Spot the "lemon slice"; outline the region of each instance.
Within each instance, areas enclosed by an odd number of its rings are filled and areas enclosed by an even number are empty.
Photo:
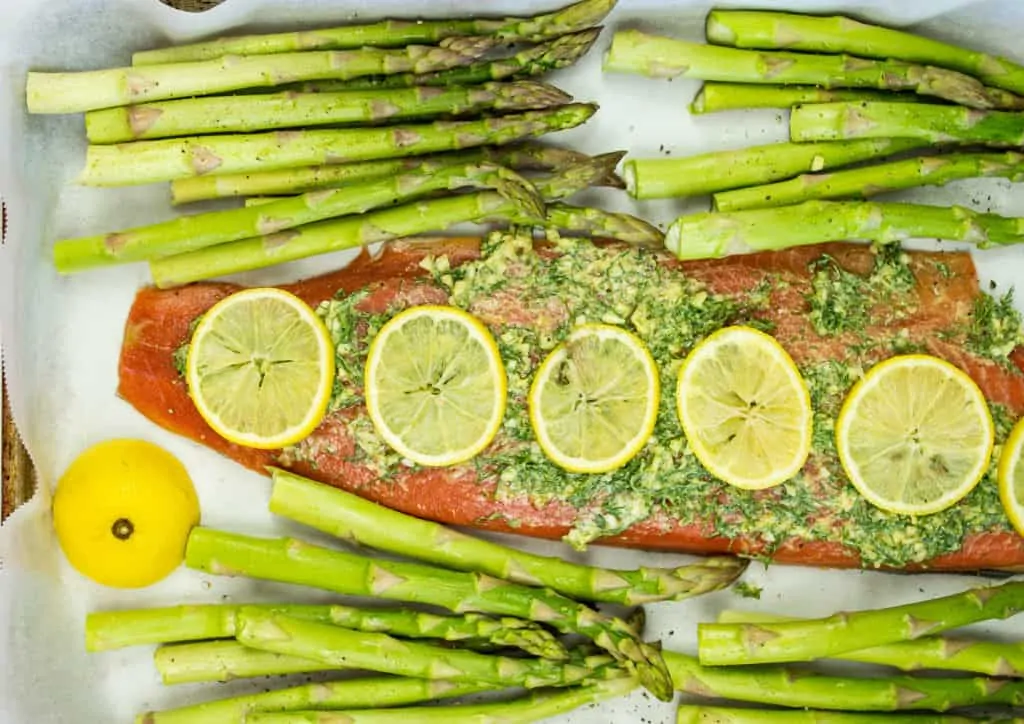
[[[1001,500],[1005,511],[1016,531],[1024,537],[1024,460],[1024,417],[1017,422],[1003,447],[999,461],[997,478]]]
[[[869,502],[889,512],[908,515],[928,515],[950,507],[970,492],[988,469],[994,442],[994,425],[983,394],[970,377],[951,363],[928,355],[900,355],[875,365],[850,391],[837,419],[835,434],[840,461],[851,482]]]
[[[193,334],[186,361],[186,376],[189,392],[200,414],[215,432],[233,443],[255,448],[274,449],[294,444],[310,434],[322,420],[331,395],[335,371],[335,353],[328,330],[312,309],[296,296],[277,288],[252,288],[235,293],[219,301],[202,317]]]
[[[691,449],[711,475],[737,487],[754,491],[775,486],[793,477],[802,469],[810,452],[813,420],[808,388],[793,360],[774,338],[755,329],[743,326],[730,326],[711,334],[691,351],[680,370],[677,386],[677,413]]]
[[[585,324],[574,329],[562,344],[555,348],[540,365],[530,389],[528,401],[532,425],[542,450],[557,465],[572,472],[598,473],[618,469],[637,454],[652,434],[656,420],[660,391],[659,375],[654,360],[641,340],[622,328],[600,324]]]
[[[485,326],[469,314],[455,307],[424,305],[410,308],[396,315],[383,326],[371,344],[365,369],[365,396],[369,414],[376,429],[390,447],[409,460],[424,466],[448,466],[467,461],[485,449],[495,436],[501,424],[506,404],[507,378],[495,340]]]

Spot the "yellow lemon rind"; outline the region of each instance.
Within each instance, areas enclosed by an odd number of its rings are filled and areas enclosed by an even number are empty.
[[[1024,505],[1016,499],[1013,489],[1013,480],[1017,465],[1021,465],[1021,459],[1024,455],[1024,418],[1017,421],[1003,446],[997,469],[997,479],[1000,497],[1004,510],[1017,533],[1024,536]]]
[[[973,379],[962,370],[946,360],[926,354],[907,354],[891,357],[875,365],[852,387],[841,407],[835,423],[835,441],[840,464],[847,478],[859,493],[871,504],[887,512],[900,515],[917,516],[931,515],[943,511],[956,504],[970,493],[984,477],[990,466],[994,443],[994,423],[984,395]],[[869,387],[895,366],[904,364],[931,365],[941,368],[958,380],[975,396],[983,415],[988,441],[985,452],[971,477],[963,484],[926,506],[912,506],[884,499],[867,486],[849,460],[850,456],[844,441],[849,425],[854,416],[855,406]]]
[[[789,353],[774,337],[754,328],[743,325],[734,325],[717,330],[700,341],[688,354],[680,367],[676,388],[676,412],[690,448],[701,464],[711,475],[736,488],[753,491],[762,490],[777,486],[793,478],[802,470],[811,452],[813,433],[813,414],[809,389],[807,384]],[[699,436],[687,434],[687,429],[692,430],[698,423],[689,419],[684,402],[685,390],[691,371],[713,345],[721,343],[724,338],[741,334],[749,336],[764,346],[782,365],[799,397],[805,423],[799,449],[794,452],[792,463],[765,478],[755,480],[735,476],[717,464],[712,453],[705,446]]]
[[[186,383],[193,403],[202,418],[213,431],[230,442],[249,448],[270,450],[283,448],[299,442],[310,435],[324,418],[332,395],[336,360],[331,337],[326,325],[307,304],[295,295],[275,287],[254,287],[237,292],[220,300],[204,313],[192,335],[186,360]],[[200,394],[195,391],[200,389],[196,361],[200,342],[213,324],[218,314],[230,305],[241,303],[251,298],[273,297],[295,308],[316,334],[322,370],[320,386],[302,422],[291,427],[274,436],[267,437],[240,432],[223,423],[219,416],[212,411]]]
[[[653,434],[657,418],[661,390],[659,370],[648,349],[641,339],[627,330],[613,325],[598,323],[588,323],[575,328],[564,341],[551,351],[538,367],[528,393],[528,405],[530,421],[539,446],[546,456],[559,467],[571,473],[598,474],[612,471],[620,468],[632,459],[644,446]],[[601,460],[582,459],[563,455],[546,433],[546,427],[540,416],[539,396],[543,385],[550,375],[550,371],[564,356],[567,344],[583,335],[596,333],[613,335],[628,341],[629,346],[643,354],[636,355],[646,369],[651,388],[643,425],[637,435],[615,456]]]
[[[372,424],[385,443],[399,454],[417,464],[426,467],[448,467],[469,461],[484,451],[497,435],[503,422],[507,403],[507,374],[496,341],[487,327],[469,313],[457,307],[441,305],[418,305],[403,310],[390,319],[379,331],[370,344],[364,370],[366,408]],[[497,406],[484,432],[474,445],[443,455],[426,455],[412,448],[399,436],[393,432],[380,412],[374,387],[370,382],[375,363],[379,360],[386,339],[414,316],[444,316],[456,320],[465,325],[488,352],[492,367],[492,375],[496,388]]]

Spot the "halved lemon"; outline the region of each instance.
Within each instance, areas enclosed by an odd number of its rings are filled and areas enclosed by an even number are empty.
[[[202,317],[194,332],[187,355],[186,378],[190,395],[200,414],[215,432],[233,443],[259,449],[275,449],[296,443],[310,434],[323,419],[331,395],[335,371],[335,352],[328,330],[316,313],[298,297],[277,288],[251,288],[228,296],[217,303]]]
[[[540,365],[530,389],[528,401],[531,421],[541,449],[557,465],[572,472],[598,473],[618,469],[636,455],[652,434],[656,419],[660,393],[660,381],[656,364],[643,342],[625,329],[605,324],[585,324],[574,329],[562,344],[555,348]]]
[[[1024,459],[1024,418],[1021,418],[1015,425],[1002,449],[999,461],[997,476],[1001,500],[1005,511],[1015,529],[1020,535],[1024,536]]]
[[[424,466],[450,466],[469,460],[484,450],[498,432],[504,415],[507,390],[507,377],[495,340],[485,326],[469,314],[455,307],[424,305],[403,310],[385,324],[371,343],[365,368],[365,394],[368,411],[375,428],[389,446],[407,459]]]
[[[677,383],[677,410],[683,430],[691,449],[702,464],[713,476],[739,488],[757,490],[775,486],[795,476],[804,466],[811,448],[813,418],[808,388],[791,357],[773,337],[750,327],[730,326],[719,330],[701,341],[684,360]]]
[[[889,512],[907,515],[927,515],[946,509],[966,496],[987,472],[994,443],[994,425],[985,398],[973,380],[957,367],[932,355],[899,355],[875,365],[854,385],[843,404],[836,423],[835,436],[840,461],[851,482],[869,502]]]

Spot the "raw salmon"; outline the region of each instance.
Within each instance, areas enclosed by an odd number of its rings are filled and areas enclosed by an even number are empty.
[[[553,539],[563,538],[582,517],[577,501],[499,492],[498,471],[468,465],[447,469],[406,469],[383,480],[359,458],[349,423],[366,412],[358,404],[333,411],[301,446],[304,453],[253,450],[233,445],[212,432],[196,412],[174,362],[175,352],[186,342],[191,322],[220,299],[240,288],[226,283],[201,283],[170,290],[140,289],[126,323],[119,370],[119,394],[148,419],[165,428],[214,449],[253,470],[265,473],[264,466],[278,465],[414,515],[447,523]],[[875,265],[876,254],[865,245],[837,243],[682,264],[664,253],[652,252],[658,265],[716,295],[740,300],[764,290],[765,279],[772,279],[768,298],[758,315],[801,366],[849,358],[863,337],[891,339],[952,361],[973,377],[991,403],[1003,409],[1011,421],[1024,412],[1024,349],[1014,349],[1003,362],[972,351],[962,335],[949,332],[970,319],[981,293],[970,254],[905,252],[904,263],[913,275],[912,287],[901,294],[901,312],[881,325],[877,314],[861,333],[820,334],[810,320],[811,271],[824,259],[845,273],[866,277]],[[735,508],[739,515],[768,515],[789,509],[789,495],[816,495],[815,511],[804,532],[778,540],[766,535],[723,533],[723,521],[697,516],[683,519],[668,512],[672,506],[655,504],[644,518],[594,542],[602,544],[703,554],[732,552],[807,566],[966,570],[1024,567],[1024,541],[1004,520],[974,529],[966,522],[962,535],[941,554],[892,564],[851,543],[850,526],[832,500],[856,494],[833,460],[811,458],[805,490],[790,491],[786,485],[737,502],[737,496],[749,494],[704,480],[723,510]],[[394,312],[411,304],[448,302],[449,294],[424,267],[423,259],[445,257],[452,270],[480,259],[481,247],[478,239],[450,239],[438,242],[397,241],[373,258],[366,252],[344,269],[283,287],[314,306],[337,295],[364,292],[358,307],[366,313]],[[478,300],[470,310],[498,333],[505,325],[563,325],[566,311],[556,292],[545,305],[527,304],[512,286],[509,292]],[[863,364],[895,352],[864,352]],[[537,253],[552,259],[562,252],[538,245]],[[616,244],[601,244],[611,255],[622,249]],[[907,531],[917,523],[906,520]]]

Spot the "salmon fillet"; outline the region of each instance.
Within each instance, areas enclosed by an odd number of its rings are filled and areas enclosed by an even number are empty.
[[[1024,350],[1010,346],[1001,356],[987,354],[972,341],[971,325],[984,324],[978,303],[986,301],[969,253],[902,252],[889,270],[906,278],[879,280],[878,254],[866,245],[836,243],[682,263],[665,253],[587,241],[582,252],[544,243],[535,246],[531,263],[513,257],[491,291],[466,297],[457,278],[480,278],[487,268],[479,239],[449,239],[438,242],[395,241],[374,258],[365,252],[343,270],[283,286],[314,307],[330,300],[355,300],[352,310],[366,319],[385,317],[413,304],[462,303],[500,338],[507,331],[552,332],[567,328],[576,317],[574,280],[551,276],[544,291],[531,291],[531,272],[584,258],[591,279],[614,279],[626,262],[657,272],[660,295],[682,288],[685,296],[659,301],[660,325],[649,324],[650,300],[637,293],[627,318],[651,347],[676,339],[671,355],[682,359],[689,347],[663,329],[675,306],[692,316],[679,317],[678,325],[703,325],[703,332],[723,324],[746,323],[764,326],[781,342],[807,376],[844,370],[815,403],[821,442],[798,479],[767,491],[740,491],[713,479],[690,460],[687,470],[652,478],[653,489],[644,489],[624,472],[588,479],[575,478],[564,494],[541,485],[543,462],[520,465],[504,453],[530,445],[504,430],[478,462],[438,470],[397,464],[386,473],[368,458],[356,430],[367,429],[357,379],[351,401],[332,410],[313,434],[293,449],[266,452],[237,446],[216,435],[196,412],[174,360],[196,318],[220,299],[240,288],[228,283],[201,283],[170,290],[140,289],[126,322],[119,366],[119,395],[155,424],[211,448],[262,474],[272,464],[350,491],[409,514],[446,523],[545,538],[701,554],[734,553],[815,567],[963,570],[1024,567],[1024,543],[1001,514],[991,472],[963,502],[944,512],[916,520],[887,514],[859,499],[828,447],[829,423],[857,371],[899,351],[924,351],[955,363],[977,382],[993,408],[1001,436],[1024,411]],[[665,418],[665,434],[652,447],[671,447],[675,421]],[[856,305],[843,307],[842,293],[872,290]],[[707,319],[710,308],[728,310],[726,317]],[[372,331],[363,324],[353,335],[368,338]],[[663,379],[663,395],[671,395],[675,385]],[[689,459],[678,445],[674,464]],[[833,328],[823,332],[825,314]],[[606,298],[610,310],[620,301]],[[541,356],[523,362],[535,366]]]

